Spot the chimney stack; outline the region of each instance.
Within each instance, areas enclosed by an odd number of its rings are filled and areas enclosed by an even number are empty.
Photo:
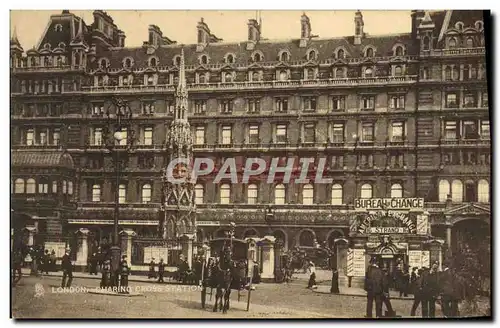
[[[311,25],[309,17],[304,13],[303,13],[301,17],[301,35],[299,47],[304,48],[302,47],[307,47],[308,42],[311,38]]]
[[[360,45],[361,41],[364,36],[364,25],[363,16],[360,10],[359,10],[357,11],[356,11],[354,20],[355,24],[355,28],[354,43],[356,45]]]

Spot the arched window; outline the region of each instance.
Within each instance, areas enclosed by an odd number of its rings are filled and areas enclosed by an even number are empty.
[[[34,179],[32,178],[31,178],[27,180],[26,185],[26,193],[29,194],[34,194],[36,191],[36,183]]]
[[[450,38],[448,42],[448,47],[451,48],[455,48],[457,46],[457,42],[455,38]]]
[[[395,53],[395,56],[403,56],[404,54],[404,50],[402,46],[397,46],[394,53]]]
[[[314,203],[314,189],[312,185],[310,184],[306,184],[308,185],[304,185],[302,191],[302,203],[305,205],[313,205]]]
[[[231,190],[230,185],[226,184],[223,184],[220,188],[220,204],[229,204],[231,201],[230,197],[231,195]]]
[[[284,81],[288,80],[288,74],[287,72],[283,70],[284,71],[280,71],[279,75],[279,79],[280,81]]]
[[[250,204],[257,204],[258,196],[258,189],[257,185],[253,184],[249,184],[251,185],[248,185],[247,194],[247,203]]]
[[[316,51],[312,50],[310,52],[309,50],[308,56],[308,60],[316,60]]]
[[[452,183],[451,194],[453,203],[454,202],[462,202],[463,200],[463,183],[459,180],[453,180]]]
[[[151,184],[147,183],[142,186],[141,195],[141,202],[144,203],[150,203],[151,201],[152,191]]]
[[[101,59],[99,63],[100,68],[104,68],[103,69],[107,67],[107,63],[106,59]]]
[[[225,81],[226,83],[231,82],[233,82],[233,74],[229,73],[226,73],[225,76]]]
[[[365,77],[373,77],[373,69],[371,68],[366,68],[365,71]]]
[[[403,75],[402,72],[403,71],[401,65],[400,67],[399,65],[395,67],[394,71],[394,75],[397,76],[401,76]]]
[[[489,197],[489,184],[487,180],[482,179],[478,181],[478,189],[477,187],[478,193],[477,191],[478,198],[478,202],[483,203],[488,203],[490,202]]]
[[[56,24],[54,28],[55,31],[58,32],[62,32],[63,28],[64,27],[60,24]]]
[[[92,186],[92,201],[95,202],[100,202],[101,200],[101,186],[96,184]]]
[[[181,57],[180,56],[176,56],[174,60],[175,65],[179,66],[181,61]]]
[[[372,190],[372,186],[369,184],[363,184],[361,187],[361,193],[360,198],[367,199],[372,198],[373,196]]]
[[[226,60],[226,62],[232,64],[230,63],[234,63],[234,56],[232,54],[228,54],[230,55],[227,55]]]
[[[430,48],[430,40],[428,36],[425,36],[423,39],[423,50],[429,50]]]
[[[373,48],[368,48],[367,50],[366,48],[365,57],[373,57],[374,55],[374,53]]]
[[[396,183],[391,186],[391,198],[402,198],[403,196],[403,189],[401,185]]]
[[[153,57],[153,58],[150,59],[150,66],[152,67],[156,67],[157,65],[157,59]]]
[[[274,204],[279,205],[284,205],[286,197],[285,196],[285,187],[283,184],[279,184],[275,186],[274,195]]]
[[[339,49],[337,53],[337,58],[340,59],[344,59],[345,57],[345,53],[343,49]]]
[[[337,68],[335,72],[335,77],[338,78],[345,78],[344,69],[342,68]]]
[[[253,72],[252,75],[252,81],[258,81],[260,80],[260,76],[258,72]]]
[[[450,185],[448,181],[446,180],[441,180],[439,183],[438,191],[439,197],[439,202],[445,202],[447,199],[449,194],[451,194]]]
[[[74,194],[73,193],[73,183],[72,181],[68,181],[67,189],[67,193],[70,195]]]
[[[289,60],[289,56],[287,52],[283,52],[280,57],[280,60],[284,62]]]
[[[474,46],[474,39],[472,37],[468,37],[466,40],[466,47],[469,48],[473,48]]]
[[[465,188],[464,200],[467,202],[476,202],[478,197],[477,194],[477,189],[476,185],[473,180],[469,180],[465,182],[464,190]]]
[[[130,58],[126,58],[128,59],[125,59],[124,63],[124,67],[126,68],[130,68],[132,66],[132,62]]]
[[[57,181],[53,181],[52,184],[52,193],[57,193],[58,186],[58,182]]]
[[[315,70],[311,68],[307,69],[307,78],[308,80],[312,80],[315,79]]]
[[[261,55],[259,54],[261,53],[255,53],[254,56],[254,61],[256,62],[260,62],[262,59]]]
[[[331,189],[331,204],[334,205],[341,205],[343,202],[343,194],[342,185],[338,184],[334,184]]]
[[[307,230],[303,230],[305,231],[302,231],[299,238],[299,242],[300,246],[302,246],[313,247],[314,245],[315,236],[314,235],[311,231]]]
[[[19,194],[21,194],[25,192],[25,183],[24,179],[19,178],[15,180],[15,186],[14,193]]]
[[[122,204],[125,203],[126,203],[126,185],[124,184],[120,184],[119,186],[118,203]]]
[[[195,204],[203,204],[204,202],[204,186],[200,184],[196,184],[198,185],[195,185]]]
[[[64,42],[60,42],[58,45],[58,48],[65,49],[65,45],[66,46]]]
[[[65,194],[67,193],[67,182],[68,181],[64,180],[62,182],[62,193]]]
[[[200,74],[199,77],[199,83],[202,83],[200,84],[206,83],[206,81],[205,74]]]
[[[201,64],[207,64],[208,62],[208,57],[206,55],[202,55],[204,56],[201,56]]]
[[[475,28],[478,30],[482,30],[483,28],[483,22],[481,21],[477,21],[475,24]]]

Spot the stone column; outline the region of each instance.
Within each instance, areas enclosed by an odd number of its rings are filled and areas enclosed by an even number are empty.
[[[127,260],[129,267],[132,265],[131,261],[132,261],[131,257],[132,243],[132,238],[136,235],[135,231],[134,231],[130,229],[125,229],[120,232],[121,250],[122,257],[124,255],[128,256],[127,257]],[[121,257],[120,260],[121,262]]]
[[[76,266],[80,266],[84,268],[87,266],[88,254],[88,236],[89,230],[85,228],[82,228],[77,231],[78,244],[79,246],[77,250],[76,260],[75,264]]]
[[[452,242],[451,226],[447,226],[446,229],[446,241],[448,248],[449,253],[451,254],[452,246],[451,244]]]
[[[182,254],[186,260],[189,266],[189,268],[192,268],[193,248],[193,246],[194,234],[185,234],[180,237],[180,239],[182,247]]]
[[[261,260],[262,264],[262,273],[261,275],[262,279],[274,279],[274,250],[275,236],[266,236],[261,240],[262,258]]]
[[[257,261],[257,244],[256,246],[257,240],[254,238],[249,237],[251,238],[245,238],[245,240],[248,244],[248,252],[247,256],[248,264],[248,269],[249,275],[251,274],[256,261]]]
[[[29,226],[25,228],[28,232],[28,241],[27,246],[33,246],[34,244],[34,236],[36,232],[36,227],[34,226]]]

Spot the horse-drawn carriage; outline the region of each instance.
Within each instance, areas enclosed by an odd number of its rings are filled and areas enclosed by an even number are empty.
[[[213,311],[222,310],[225,314],[229,308],[229,302],[231,290],[238,290],[238,303],[245,293],[247,294],[247,311],[249,310],[252,278],[251,280],[253,267],[252,265],[249,271],[248,256],[248,243],[244,240],[229,238],[218,238],[210,241],[210,254],[213,256],[204,260],[202,275],[202,287],[201,298],[202,308],[205,308],[207,294],[210,295],[210,301],[214,290],[216,291]]]

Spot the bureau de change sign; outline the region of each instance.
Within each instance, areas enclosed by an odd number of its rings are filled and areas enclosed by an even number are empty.
[[[354,203],[355,209],[362,210],[404,210],[419,209],[423,210],[424,206],[424,198],[373,198],[371,199],[355,199]]]

